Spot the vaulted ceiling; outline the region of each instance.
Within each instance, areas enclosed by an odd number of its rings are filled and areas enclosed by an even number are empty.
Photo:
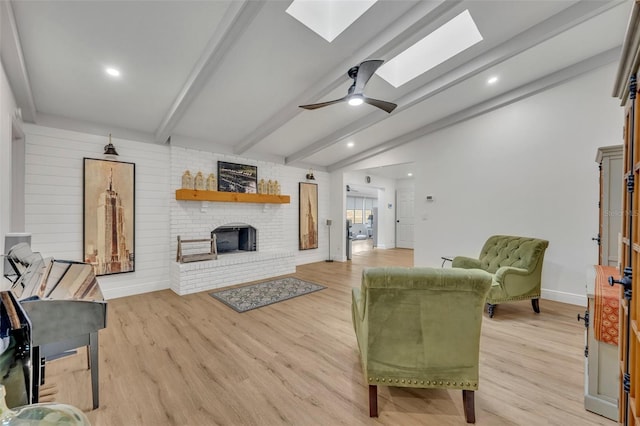
[[[167,143],[254,158],[268,158],[288,164],[335,170],[380,153],[434,131],[526,97],[618,59],[632,1],[609,0],[555,1],[500,0],[442,1],[380,0],[330,43],[285,12],[291,1],[212,0],[208,1],[15,1],[2,3],[7,17],[2,26],[0,54],[25,121],[78,129],[91,127],[153,143]],[[343,103],[311,111],[300,109],[300,105],[344,97],[352,81],[346,73],[349,68],[367,59],[389,60],[466,9],[470,12],[484,40],[396,89],[376,74],[366,86],[365,95],[399,104],[390,115],[367,104],[356,107]],[[113,79],[104,73],[106,66],[118,67],[122,76]],[[490,76],[498,77],[497,84],[486,84]]]

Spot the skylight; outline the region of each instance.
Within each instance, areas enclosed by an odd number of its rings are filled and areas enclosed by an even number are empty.
[[[402,85],[483,40],[482,36],[468,10],[461,13],[389,61],[384,64],[377,70],[377,74],[396,88]]]
[[[331,42],[371,7],[378,0],[294,0],[286,10],[286,12],[329,42]]]

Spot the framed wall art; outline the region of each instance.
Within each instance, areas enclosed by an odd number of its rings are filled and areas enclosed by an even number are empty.
[[[130,272],[134,272],[135,266],[135,164],[123,162],[88,158],[84,158],[83,189],[83,253],[84,261],[93,265],[96,276]]]
[[[250,193],[257,193],[257,167],[255,166],[238,164],[218,161],[218,191],[225,192]]]
[[[318,193],[317,184],[301,182],[299,184],[299,250],[315,249],[318,248]]]

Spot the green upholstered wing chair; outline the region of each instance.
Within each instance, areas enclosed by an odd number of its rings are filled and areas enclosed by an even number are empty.
[[[475,423],[474,392],[478,387],[479,347],[483,307],[492,281],[491,274],[478,270],[388,267],[364,269],[361,287],[352,290],[352,315],[359,348],[364,377],[369,386],[370,417],[377,417],[377,386],[388,386],[422,388],[450,388],[462,390],[464,411],[468,423]]]
[[[544,254],[549,242],[541,239],[514,236],[496,235],[490,237],[484,245],[478,259],[459,256],[455,257],[452,262],[452,268],[481,269],[493,274],[493,282],[487,298],[489,316],[493,317],[496,304],[504,302],[531,299],[533,310],[539,314],[539,300],[541,293],[541,278]]]

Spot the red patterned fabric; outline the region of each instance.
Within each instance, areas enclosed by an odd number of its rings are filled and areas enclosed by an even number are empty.
[[[619,309],[620,291],[619,286],[610,286],[608,282],[608,277],[613,275],[615,279],[620,279],[620,274],[617,268],[609,266],[595,265],[596,272],[594,314],[594,333],[597,340],[614,345],[618,345],[619,326]]]

